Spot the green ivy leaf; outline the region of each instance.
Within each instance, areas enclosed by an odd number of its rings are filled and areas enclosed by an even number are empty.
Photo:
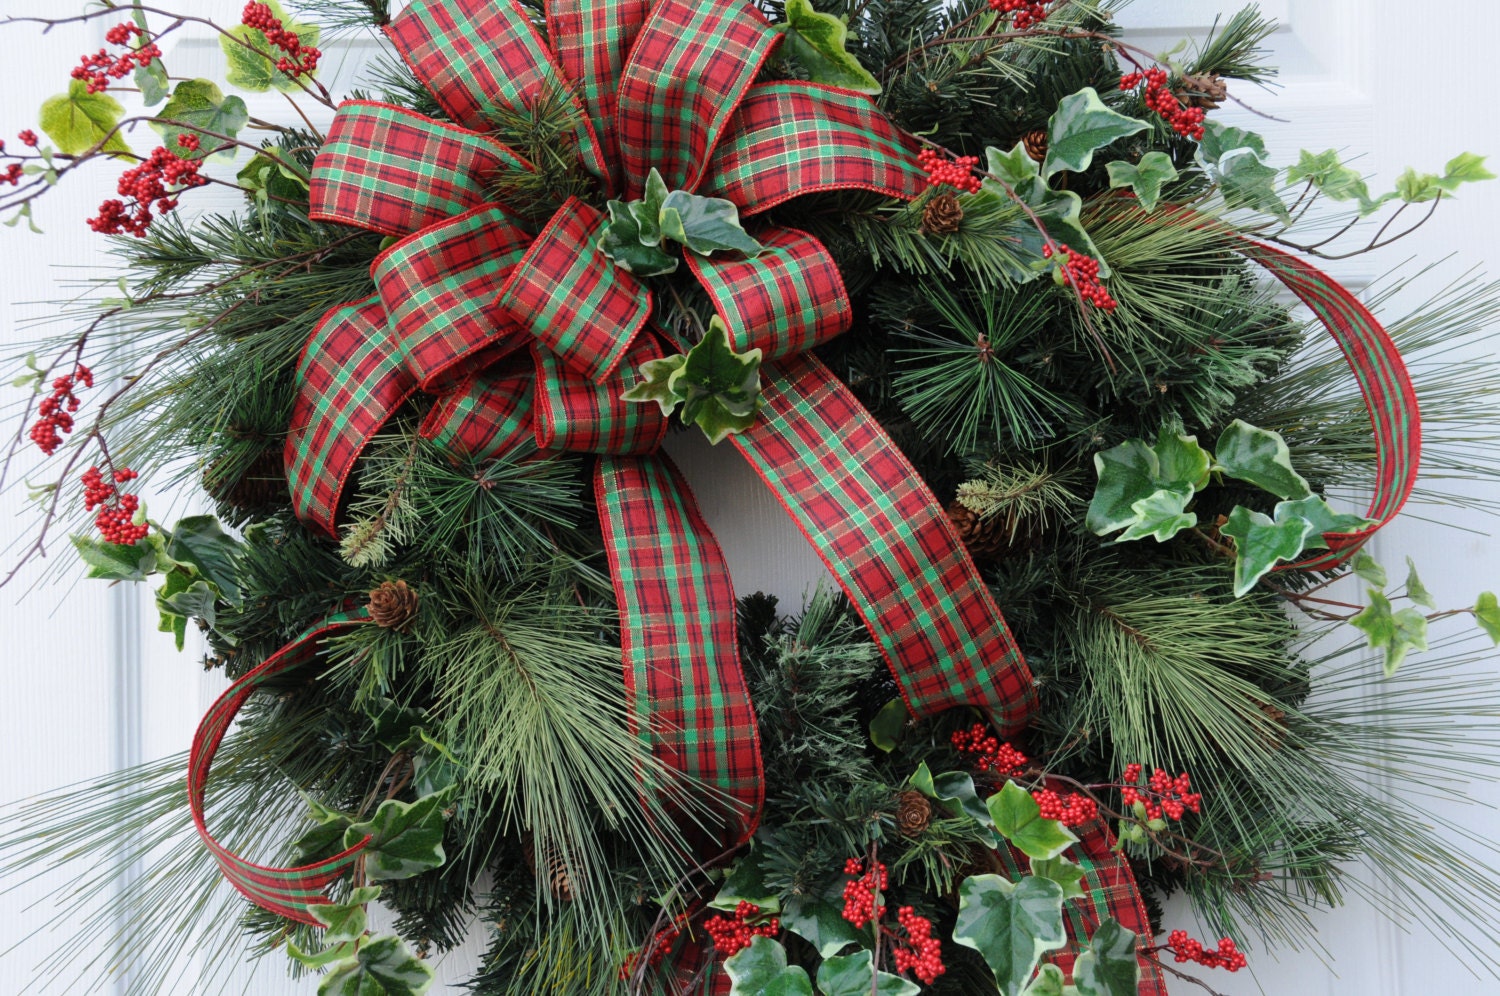
[[[1136,508],[1137,503],[1153,499],[1150,510],[1165,509],[1165,499],[1155,498],[1158,492],[1166,491],[1181,497],[1180,513],[1194,494],[1208,483],[1210,455],[1198,445],[1196,437],[1171,433],[1164,429],[1153,446],[1138,439],[1129,440],[1111,449],[1096,454],[1094,459],[1098,482],[1087,515],[1087,524],[1098,536],[1130,527],[1141,521],[1142,511]]]
[[[354,958],[338,965],[323,979],[318,990],[318,996],[420,996],[428,991],[434,980],[434,972],[426,963],[412,955],[399,937],[392,935],[374,939],[362,945]]]
[[[80,156],[104,141],[101,152],[130,154],[130,148],[121,134],[112,130],[124,117],[124,107],[107,93],[89,93],[85,80],[71,80],[66,94],[54,96],[43,103],[40,112],[40,126],[61,153]]]
[[[446,859],[443,844],[444,826],[443,795],[432,795],[407,803],[392,799],[384,801],[370,820],[350,825],[344,832],[344,848],[356,846],[366,836],[371,838],[364,853],[367,877],[372,881],[385,881],[409,878],[442,865]]]
[[[201,619],[211,628],[217,623],[216,605],[218,597],[216,589],[205,580],[193,576],[181,568],[175,568],[167,574],[165,583],[157,596],[157,606],[164,619],[170,619],[172,630],[162,627],[164,631],[175,631],[177,624],[176,617]],[[177,650],[183,650],[185,633],[178,635]]]
[[[1371,214],[1390,198],[1372,199],[1368,186],[1360,173],[1342,163],[1336,149],[1329,149],[1317,155],[1307,150],[1301,150],[1299,162],[1289,169],[1287,180],[1290,185],[1306,180],[1324,195],[1335,201],[1357,201],[1361,216]]]
[[[678,258],[660,248],[659,244],[647,242],[632,204],[611,200],[606,204],[610,220],[598,241],[599,249],[619,267],[640,277],[659,276],[675,272],[680,262]]]
[[[759,370],[762,352],[758,347],[739,354],[730,347],[727,329],[716,315],[703,339],[686,354],[686,362],[671,376],[670,389],[683,398],[681,416],[683,423],[699,425],[712,444],[716,444],[731,433],[744,430],[753,423],[760,404]]]
[[[1204,122],[1205,134],[1200,146],[1200,154],[1204,161],[1217,167],[1225,158],[1246,150],[1262,161],[1268,157],[1268,150],[1263,138],[1257,134],[1238,128],[1226,125],[1210,117]]]
[[[1160,151],[1146,153],[1137,164],[1121,161],[1109,162],[1107,166],[1111,189],[1128,188],[1132,190],[1141,206],[1149,213],[1154,211],[1160,200],[1161,193],[1165,185],[1178,179],[1179,174],[1170,156]]]
[[[657,402],[665,416],[669,416],[685,398],[673,389],[673,379],[688,358],[680,354],[673,356],[648,361],[640,367],[638,383],[622,394],[622,400],[633,402]]]
[[[1166,542],[1183,530],[1197,525],[1197,516],[1184,511],[1193,496],[1189,493],[1160,490],[1132,504],[1136,519],[1115,542],[1123,542],[1139,540],[1151,537],[1160,542]]]
[[[998,832],[1029,857],[1044,859],[1056,858],[1079,840],[1057,820],[1040,817],[1040,807],[1030,793],[1013,781],[1007,781],[1003,788],[987,800],[988,811]]]
[[[1110,918],[1100,925],[1090,940],[1088,949],[1079,956],[1074,969],[1074,982],[1081,996],[1138,996],[1140,968],[1136,953],[1137,935]]]
[[[304,799],[309,808],[309,817],[316,824],[294,841],[293,847],[301,863],[311,863],[333,855],[342,849],[344,833],[353,821],[346,815],[330,809],[305,794]]]
[[[1087,254],[1100,262],[1100,278],[1111,276],[1107,262],[1082,223],[1082,199],[1072,191],[1053,191],[1041,177],[1038,164],[1026,153],[1023,143],[1018,143],[1008,154],[994,147],[987,148],[988,171],[1008,184],[1020,200],[1034,211],[1050,238]],[[1029,218],[1017,224],[1012,237],[1019,243],[1018,248],[1041,260],[1044,241]],[[985,178],[982,193],[1008,201],[1009,197],[994,179]]]
[[[1372,521],[1358,516],[1337,512],[1321,496],[1311,495],[1301,500],[1280,502],[1273,511],[1273,517],[1278,523],[1302,518],[1312,526],[1304,545],[1304,550],[1329,549],[1325,534],[1351,533],[1366,527]]]
[[[847,49],[847,28],[845,22],[837,16],[816,11],[808,0],[787,0],[784,7],[786,20],[775,27],[785,35],[784,52],[806,70],[811,81],[852,90],[874,96],[882,92],[881,84]]]
[[[1384,670],[1387,678],[1395,673],[1411,649],[1427,651],[1427,619],[1417,610],[1409,607],[1394,612],[1392,604],[1381,591],[1372,588],[1368,591],[1371,604],[1349,622],[1366,633],[1368,647],[1384,651]]]
[[[756,256],[765,248],[746,233],[740,223],[737,205],[727,199],[698,196],[680,189],[667,194],[659,213],[662,234],[685,246],[692,251],[704,255],[723,250],[739,251],[750,257]]]
[[[1361,551],[1351,560],[1351,566],[1354,574],[1377,588],[1384,588],[1388,583],[1387,571],[1367,552]]]
[[[273,88],[286,92],[298,91],[302,87],[296,80],[276,68],[277,59],[261,53],[280,53],[266,38],[260,30],[241,25],[220,36],[220,46],[228,63],[227,80],[232,87],[251,92],[264,92]],[[320,37],[320,29],[315,25],[298,22],[290,18],[276,0],[266,0],[274,17],[280,19],[284,28],[296,34],[304,47],[316,46]]]
[[[1048,151],[1041,175],[1048,178],[1060,171],[1084,172],[1091,165],[1094,153],[1122,138],[1148,130],[1147,122],[1115,112],[1106,106],[1092,87],[1086,87],[1076,93],[1064,98],[1050,119]]]
[[[1440,185],[1441,178],[1434,174],[1417,172],[1414,168],[1408,168],[1398,177],[1396,185],[1396,194],[1404,202],[1410,204],[1425,203],[1438,199],[1444,192]]]
[[[934,777],[924,760],[907,780],[907,787],[920,793],[938,803],[947,814],[952,817],[967,816],[982,828],[992,845],[998,845],[999,841],[994,835],[995,824],[989,808],[979,797],[972,777],[968,773],[959,771],[949,772]]]
[[[916,996],[922,991],[920,986],[896,975],[875,971],[872,951],[863,950],[844,956],[826,958],[818,968],[817,985],[822,996]]]
[[[210,515],[184,517],[173,526],[165,550],[173,560],[188,565],[214,585],[227,601],[237,606],[241,604],[241,594],[237,582],[237,564],[243,548],[240,542],[224,532],[216,518]]]
[[[662,210],[670,191],[658,169],[654,167],[650,169],[644,190],[644,199],[629,203],[629,211],[638,228],[637,238],[644,245],[659,246],[663,238],[661,223]]]
[[[1217,167],[1223,197],[1227,208],[1252,210],[1273,216],[1285,222],[1290,222],[1290,212],[1278,191],[1279,171],[1266,165],[1252,153],[1245,152],[1228,158]]]
[[[1283,499],[1300,499],[1312,494],[1308,484],[1292,467],[1290,452],[1284,438],[1277,433],[1252,426],[1237,418],[1221,433],[1215,454],[1215,468],[1237,479],[1249,482]]]
[[[1413,603],[1431,610],[1437,610],[1436,600],[1421,581],[1416,565],[1412,558],[1407,556],[1408,574],[1405,586],[1407,595]]]
[[[818,950],[820,957],[827,958],[834,956],[851,944],[866,944],[870,941],[866,933],[855,928],[842,914],[842,907],[829,899],[804,896],[792,896],[784,903],[780,916],[782,926],[801,937]]]
[[[1473,611],[1477,622],[1496,645],[1500,645],[1500,599],[1493,592],[1483,592],[1478,598]]]
[[[307,912],[324,927],[323,940],[325,944],[338,945],[358,940],[366,933],[368,924],[367,919],[366,905],[378,898],[381,891],[380,887],[363,887],[352,890],[347,903],[337,904],[309,904]]]
[[[960,906],[953,934],[954,941],[979,952],[993,972],[1003,996],[1019,996],[1030,980],[1043,954],[1063,947],[1066,943],[1062,912],[1063,890],[1057,883],[1027,875],[1016,884],[999,875],[979,875],[966,878],[960,888]]]
[[[881,752],[889,753],[896,748],[906,727],[910,714],[903,698],[898,695],[883,706],[869,722],[869,734],[872,742]]]
[[[1449,193],[1453,193],[1462,184],[1496,179],[1496,175],[1483,166],[1487,158],[1466,151],[1447,163],[1443,177],[1438,180],[1438,187]]]
[[[1059,967],[1051,963],[1042,965],[1038,974],[1024,991],[1023,996],[1069,996],[1069,994],[1076,994],[1077,990],[1066,985],[1066,977]]]
[[[115,544],[73,534],[69,538],[88,568],[87,577],[118,581],[141,581],[157,571],[158,560],[156,551],[152,545],[140,542],[134,545]]]
[[[287,953],[293,960],[310,969],[320,970],[333,964],[354,958],[357,950],[356,944],[351,940],[314,951],[305,951],[289,938],[287,943]]]
[[[174,124],[152,123],[152,128],[162,136],[164,146],[173,153],[187,159],[206,158],[225,143],[202,133],[207,132],[234,137],[248,123],[249,111],[243,99],[234,95],[226,97],[217,85],[206,78],[182,81],[176,87],[169,102],[159,113],[159,118],[182,123]],[[196,153],[183,148],[178,143],[178,137],[185,134],[201,135],[201,148]],[[227,158],[234,158],[236,148],[230,146],[221,153]]]
[[[1033,876],[1055,882],[1062,888],[1065,899],[1082,898],[1086,893],[1081,883],[1086,873],[1081,866],[1062,857],[1049,859],[1030,858],[1030,871]]]
[[[1304,549],[1306,540],[1313,532],[1313,523],[1295,516],[1278,521],[1242,506],[1235,506],[1221,532],[1235,540],[1236,554],[1234,584],[1235,598],[1243,597],[1277,562],[1294,560]]]
[[[764,856],[763,849],[753,846],[751,851],[737,862],[709,905],[715,909],[734,911],[741,901],[749,902],[760,907],[763,913],[774,914],[780,910],[779,893],[765,884],[765,873],[761,863]]]
[[[798,966],[789,966],[785,950],[778,942],[763,936],[755,936],[749,946],[724,961],[724,967],[732,983],[731,996],[813,996],[812,983],[805,970]]]
[[[236,174],[238,183],[252,193],[261,204],[267,204],[274,198],[286,201],[298,202],[306,199],[310,188],[310,177],[285,162],[264,152],[259,152]]]

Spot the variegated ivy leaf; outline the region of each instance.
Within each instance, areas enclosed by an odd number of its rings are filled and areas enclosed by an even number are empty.
[[[724,967],[731,981],[731,996],[813,996],[812,982],[805,970],[798,966],[789,965],[785,950],[779,942],[763,936],[755,936],[747,947],[725,960]]]
[[[1244,596],[1279,562],[1293,560],[1301,554],[1314,528],[1312,523],[1303,518],[1292,516],[1274,519],[1266,515],[1237,505],[1220,531],[1235,540],[1236,559],[1233,591],[1236,598]]]
[[[1368,647],[1383,650],[1385,674],[1389,677],[1395,673],[1411,649],[1428,650],[1427,636],[1428,620],[1417,610],[1409,607],[1394,612],[1392,604],[1380,591],[1372,588],[1368,591],[1370,603],[1363,611],[1350,620],[1351,624],[1365,632]]]
[[[1192,494],[1178,491],[1160,490],[1147,497],[1133,503],[1131,507],[1137,517],[1115,541],[1122,542],[1141,540],[1150,537],[1161,543],[1169,540],[1185,529],[1191,528],[1197,524],[1197,516],[1184,511],[1191,500]]]
[[[1341,513],[1332,508],[1325,499],[1316,494],[1303,499],[1278,503],[1274,510],[1274,516],[1278,521],[1299,518],[1308,521],[1313,527],[1305,542],[1304,551],[1330,548],[1325,534],[1344,534],[1356,532],[1372,524],[1372,520],[1346,513]]]
[[[220,35],[220,45],[228,65],[227,80],[232,87],[251,92],[264,92],[274,88],[286,93],[302,88],[298,81],[277,68],[280,53],[260,29],[239,25]],[[320,37],[320,28],[316,25],[297,21],[288,16],[277,0],[264,0],[271,8],[272,16],[280,20],[284,29],[296,34],[303,47],[316,47]]]
[[[1205,134],[1199,146],[1199,153],[1202,160],[1211,165],[1218,165],[1225,159],[1242,152],[1248,152],[1263,161],[1268,157],[1268,151],[1263,138],[1257,134],[1238,128],[1226,125],[1210,117],[1204,124]]]
[[[382,888],[375,886],[358,888],[351,891],[348,902],[339,904],[315,904],[308,906],[308,912],[324,927],[323,940],[325,944],[336,945],[355,941],[364,936],[367,929],[366,905],[379,897]]]
[[[1082,898],[1086,893],[1081,883],[1086,873],[1083,867],[1062,857],[1048,859],[1030,858],[1030,869],[1032,875],[1055,882],[1063,889],[1065,899]]]
[[[1016,884],[999,875],[978,875],[966,878],[960,887],[960,906],[953,934],[954,941],[979,952],[991,970],[1003,996],[1020,996],[1030,981],[1043,955],[1066,945],[1062,909],[1063,889],[1055,882],[1026,875]]]
[[[870,944],[869,932],[860,930],[843,917],[842,897],[835,893],[819,897],[802,895],[789,897],[783,905],[779,919],[783,927],[801,937],[818,950],[820,956],[824,958],[832,957],[852,944]]]
[[[825,958],[817,971],[817,986],[821,996],[917,996],[922,991],[920,986],[899,976],[875,969],[873,953],[867,949],[847,955]]]
[[[681,404],[680,417],[685,424],[697,424],[714,445],[733,432],[742,431],[752,425],[760,404],[759,369],[763,352],[757,348],[739,354],[730,346],[727,329],[716,315],[702,340],[685,355],[649,362],[641,367],[642,382],[621,395],[623,400],[635,402],[657,402],[668,415]]]
[[[685,246],[691,251],[705,255],[724,250],[737,251],[753,258],[765,248],[745,232],[739,221],[737,205],[727,199],[704,197],[679,190],[667,194],[660,210],[660,222],[663,235]]]
[[[1153,212],[1158,204],[1165,185],[1176,180],[1179,174],[1169,155],[1159,151],[1153,151],[1144,155],[1136,165],[1122,160],[1107,163],[1111,189],[1128,188],[1132,190],[1141,206],[1148,212]]]
[[[684,399],[673,388],[673,378],[687,360],[686,355],[680,354],[648,361],[640,366],[638,382],[621,396],[623,400],[633,402],[657,402],[665,416],[669,416]]]
[[[1052,240],[1085,253],[1100,262],[1100,279],[1108,279],[1111,274],[1107,262],[1082,223],[1082,199],[1073,191],[1054,191],[1041,176],[1039,164],[1026,152],[1023,143],[1019,143],[1008,153],[993,147],[987,148],[987,171],[1009,186],[1019,201],[1032,209]],[[1013,235],[1022,251],[1041,261],[1045,241],[1029,218],[1019,223]],[[995,179],[985,178],[980,195],[1008,199],[1008,195]],[[1029,274],[1034,277],[1043,271],[1039,268]]]
[[[1292,467],[1290,452],[1285,440],[1277,433],[1257,428],[1237,418],[1221,434],[1215,454],[1215,468],[1234,478],[1251,483],[1283,499],[1301,499],[1312,493],[1307,483]]]
[[[355,957],[337,965],[322,979],[317,996],[419,996],[429,991],[435,976],[431,967],[410,952],[399,937],[391,935],[373,939],[360,946]]]
[[[175,87],[167,104],[159,113],[159,118],[175,123],[167,124],[152,122],[152,128],[162,136],[164,147],[183,158],[194,159],[206,158],[222,147],[222,157],[232,159],[237,148],[212,135],[222,135],[232,139],[249,121],[249,112],[244,100],[236,95],[226,96],[215,83],[206,79],[184,80]],[[195,152],[182,147],[178,140],[181,135],[200,136],[200,148]]]
[[[1094,456],[1098,481],[1086,519],[1089,529],[1099,535],[1140,526],[1147,514],[1162,516],[1173,506],[1180,515],[1196,491],[1207,485],[1211,461],[1209,455],[1197,442],[1196,437],[1169,432],[1164,429],[1153,446],[1135,438]]]
[[[1074,982],[1080,996],[1138,996],[1140,968],[1136,952],[1137,935],[1126,929],[1111,917],[1100,925],[1090,939],[1088,949],[1079,956],[1074,968]]]
[[[779,893],[765,884],[765,876],[762,864],[764,853],[762,848],[752,844],[752,850],[741,858],[726,877],[718,892],[709,904],[712,908],[730,911],[735,910],[740,902],[748,902],[760,907],[763,913],[771,914],[780,911]]]
[[[988,806],[980,800],[971,775],[956,771],[934,776],[924,760],[908,779],[907,786],[933,800],[951,817],[967,816],[982,828],[987,840],[995,845],[999,842],[994,833],[995,821]]]
[[[1414,603],[1430,610],[1437,610],[1436,600],[1421,581],[1416,565],[1412,558],[1407,556],[1408,574],[1405,586],[1407,597]]]
[[[1013,845],[1031,858],[1050,859],[1058,857],[1079,839],[1058,820],[1041,818],[1039,805],[1031,794],[1013,781],[1007,781],[1001,791],[987,799],[987,807],[996,829]]]
[[[1023,992],[1022,996],[1074,996],[1078,990],[1066,984],[1066,977],[1058,966],[1049,963],[1042,965],[1037,975]]]
[[[669,191],[659,171],[653,167],[648,176],[643,198],[632,202],[609,201],[607,205],[610,221],[599,241],[599,248],[621,268],[643,277],[663,275],[676,271],[679,260],[662,248],[663,241],[670,239],[699,254],[709,255],[717,251],[732,250],[754,257],[765,248],[745,232],[739,221],[737,205],[727,199],[703,197],[682,190]]]
[[[1407,203],[1425,203],[1456,192],[1457,188],[1465,183],[1494,179],[1495,175],[1484,166],[1485,158],[1471,153],[1463,153],[1446,164],[1444,175],[1418,173],[1414,168],[1407,169],[1397,180],[1396,196]]]
[[[1388,576],[1386,570],[1367,552],[1361,551],[1355,555],[1350,563],[1354,574],[1374,586],[1382,589],[1388,584]]]
[[[1145,121],[1124,115],[1107,107],[1093,87],[1087,87],[1063,99],[1049,121],[1049,137],[1048,150],[1041,174],[1048,178],[1060,171],[1082,172],[1088,169],[1095,153],[1122,138],[1148,130],[1149,126]]]
[[[678,258],[660,248],[659,228],[654,241],[650,240],[651,232],[643,233],[634,204],[611,200],[606,206],[610,220],[598,241],[599,249],[619,267],[642,278],[674,273],[680,262]]]
[[[815,10],[809,0],[787,0],[784,6],[786,20],[776,25],[776,29],[784,33],[783,52],[806,70],[811,81],[841,87],[874,96],[882,92],[881,84],[847,49],[847,26],[842,18]]]
[[[1359,172],[1343,164],[1336,149],[1329,149],[1317,154],[1303,149],[1297,164],[1289,168],[1287,179],[1289,185],[1307,181],[1323,195],[1335,201],[1356,201],[1362,216],[1370,214],[1396,195],[1386,195],[1378,199],[1372,198],[1366,182]]]
[[[367,837],[371,838],[364,853],[367,878],[373,881],[406,879],[442,865],[446,859],[443,844],[445,795],[438,794],[424,797],[410,804],[393,799],[383,801],[370,821],[351,824],[344,832],[344,847],[354,847]]]

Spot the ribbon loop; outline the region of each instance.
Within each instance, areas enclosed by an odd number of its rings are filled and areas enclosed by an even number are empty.
[[[615,120],[619,82],[632,45],[650,12],[651,0],[613,0],[603,3],[593,0],[548,0],[546,12],[549,38],[561,69],[577,86],[578,94],[592,121],[594,132],[604,149],[611,189],[621,189],[623,181],[619,169]]]
[[[823,244],[813,236],[793,228],[773,228],[755,235],[766,249],[755,257],[685,254],[688,264],[712,299],[729,332],[732,347],[740,352],[759,347],[767,360],[805,351],[846,331],[852,321],[852,309],[839,269]]]
[[[336,222],[401,237],[485,203],[485,178],[499,168],[529,170],[530,165],[499,143],[480,134],[389,105],[352,100],[340,105],[327,139],[314,164],[311,187],[311,218]]]
[[[532,370],[487,370],[469,380],[452,393],[441,397],[428,412],[421,429],[422,436],[433,441],[448,454],[478,462],[502,457],[531,441],[535,399]]]
[[[656,452],[665,436],[668,422],[658,406],[623,402],[620,396],[637,382],[639,365],[667,354],[655,336],[649,333],[640,336],[618,371],[609,379],[597,383],[585,377],[540,345],[533,346],[536,368],[537,393],[535,423],[537,446],[547,449],[608,454],[636,454]]]

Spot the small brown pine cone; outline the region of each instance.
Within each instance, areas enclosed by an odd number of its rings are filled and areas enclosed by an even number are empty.
[[[1180,80],[1186,91],[1180,97],[1188,106],[1210,110],[1218,109],[1228,97],[1228,89],[1224,80],[1219,75],[1186,75]]]
[[[976,560],[991,560],[1011,547],[1009,532],[1002,518],[997,516],[987,520],[960,502],[955,500],[947,506],[946,513],[962,541]]]
[[[1049,148],[1049,137],[1047,129],[1036,129],[1025,134],[1022,139],[1025,150],[1032,159],[1038,162],[1044,162]]]
[[[920,834],[931,824],[932,808],[930,800],[919,791],[909,790],[900,793],[896,816],[897,826],[903,836],[914,837]]]
[[[379,586],[370,592],[368,604],[372,619],[379,627],[400,631],[407,627],[416,617],[419,603],[418,592],[402,580],[382,582]]]
[[[964,214],[962,207],[957,196],[950,192],[945,191],[937,194],[929,200],[924,208],[922,226],[926,232],[939,235],[953,234],[959,230]]]

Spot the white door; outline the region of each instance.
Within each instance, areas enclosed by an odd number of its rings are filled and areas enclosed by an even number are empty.
[[[1265,134],[1274,152],[1285,160],[1302,147],[1369,153],[1358,164],[1387,187],[1407,164],[1432,171],[1460,150],[1500,155],[1500,119],[1490,101],[1494,39],[1500,36],[1500,9],[1486,0],[1419,5],[1393,0],[1261,0],[1261,7],[1285,24],[1272,42],[1284,89],[1240,96],[1286,123],[1261,120],[1231,105],[1222,117]],[[79,581],[66,546],[53,543],[49,560],[35,561],[0,596],[0,738],[7,762],[0,765],[0,800],[16,799],[117,767],[182,750],[219,684],[157,634],[138,593]],[[1500,982],[1474,976],[1424,931],[1403,932],[1358,903],[1319,919],[1307,951],[1283,953],[1278,963],[1260,951],[1251,952],[1252,973],[1209,979],[1222,994],[1467,994],[1500,996]],[[727,552],[739,591],[769,590],[795,603],[822,566],[741,460],[683,437],[675,450]],[[65,297],[71,267],[100,262],[100,242],[82,224],[112,185],[105,168],[74,179],[38,208],[47,238],[0,229],[0,341],[10,347],[39,334],[30,323],[50,312],[26,303]],[[66,899],[55,909],[57,881],[45,877],[0,896],[0,992],[18,992],[48,976],[56,945],[92,905],[108,910],[109,895]],[[1500,263],[1500,184],[1469,189],[1425,230],[1382,256],[1364,257],[1335,272],[1357,288],[1411,255],[1429,260],[1455,253],[1465,263]],[[1406,552],[1427,553],[1428,583],[1442,604],[1461,604],[1500,581],[1500,543],[1407,518],[1381,536],[1379,557],[1396,564]],[[34,124],[32,109],[60,89],[75,54],[99,48],[103,25],[56,30],[42,43],[28,27],[0,28],[0,42],[7,42],[0,138]],[[1207,31],[1220,0],[1137,0],[1120,15],[1137,44],[1165,50],[1180,36]],[[244,991],[259,996],[312,992],[313,985],[287,982],[273,957]],[[30,520],[23,494],[0,495],[0,548]],[[1500,837],[1500,815],[1438,803],[1485,839]],[[241,4],[227,0],[195,0],[187,6],[231,24]],[[477,943],[450,956],[441,974],[455,983],[471,970]],[[47,0],[6,0],[6,14],[55,14],[60,6]],[[1500,951],[1494,924],[1467,925],[1493,959]],[[1491,525],[1485,517],[1463,512],[1454,521],[1480,532]],[[1470,794],[1491,806],[1500,804],[1500,789],[1481,785]],[[28,580],[40,580],[53,564],[51,582],[18,602]],[[201,46],[204,75],[214,75],[212,42]],[[202,990],[184,981],[176,990],[185,996]],[[1500,481],[1482,496],[1500,500]],[[1173,992],[1202,991],[1180,982]],[[1179,906],[1180,926],[1194,927]]]

